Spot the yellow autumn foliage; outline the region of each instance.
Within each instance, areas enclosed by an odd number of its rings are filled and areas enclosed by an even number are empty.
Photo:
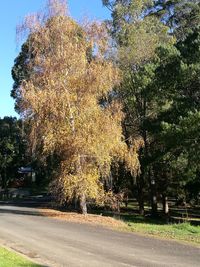
[[[53,187],[61,203],[67,200],[84,197],[95,199],[103,193],[102,178],[109,175],[111,162],[115,160],[125,160],[129,169],[133,172],[137,171],[139,166],[137,156],[137,145],[130,150],[124,140],[121,124],[123,116],[120,104],[116,102],[102,101],[120,81],[120,72],[106,57],[109,47],[109,41],[106,30],[102,24],[96,22],[79,25],[67,15],[67,10],[63,11],[66,7],[62,1],[50,1],[48,16],[34,16],[33,23],[30,17],[26,19],[24,27],[29,35],[29,44],[32,55],[29,66],[33,71],[28,81],[24,81],[21,88],[22,99],[21,104],[21,115],[31,123],[30,141],[34,150],[39,151],[45,156],[55,153],[60,156],[61,162],[55,177]]]

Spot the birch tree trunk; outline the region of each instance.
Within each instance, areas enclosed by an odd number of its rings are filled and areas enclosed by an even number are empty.
[[[87,214],[87,206],[85,193],[82,193],[81,197],[80,198],[80,209],[82,214],[85,215]]]

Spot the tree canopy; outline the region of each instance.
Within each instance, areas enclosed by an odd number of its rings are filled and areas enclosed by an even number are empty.
[[[157,214],[157,199],[162,198],[164,211],[167,215],[167,196],[174,196],[178,198],[197,197],[199,192],[192,189],[199,182],[199,136],[200,104],[199,85],[200,69],[199,65],[200,47],[200,0],[181,1],[147,0],[103,0],[102,3],[111,11],[111,19],[102,23],[85,21],[81,24],[74,21],[69,15],[65,1],[50,0],[44,13],[28,16],[19,30],[26,33],[26,39],[18,56],[15,60],[12,72],[14,83],[11,95],[15,98],[16,108],[22,119],[30,128],[28,138],[32,152],[32,157],[40,161],[42,166],[46,160],[50,167],[52,177],[51,188],[60,203],[79,201],[82,213],[87,213],[87,201],[92,199],[99,203],[109,197],[121,192],[128,192],[138,200],[140,213],[144,215],[144,203],[146,199],[151,203],[153,216]]]
[[[30,138],[34,152],[39,156],[41,155],[45,157],[52,154],[58,155],[60,160],[54,178],[53,189],[61,203],[75,198],[80,200],[82,212],[86,213],[86,198],[96,199],[103,194],[103,181],[109,174],[112,161],[125,161],[129,169],[134,172],[138,169],[136,146],[129,149],[123,137],[121,122],[123,115],[119,101],[113,101],[99,101],[103,98],[107,99],[108,94],[120,82],[120,73],[117,67],[106,57],[109,47],[109,40],[104,26],[98,23],[79,25],[68,16],[63,3],[53,1],[53,6],[49,5],[49,17],[44,17],[39,21],[33,21],[28,17],[24,24],[29,32],[28,49],[32,56],[31,60],[27,62],[26,69],[29,77],[20,82],[20,95],[15,99],[20,100],[20,113],[24,120],[28,120],[31,126]]]

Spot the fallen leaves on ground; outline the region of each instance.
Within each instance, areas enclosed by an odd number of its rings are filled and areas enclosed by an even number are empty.
[[[126,226],[127,225],[123,222],[114,218],[100,215],[89,214],[85,215],[80,214],[73,212],[64,212],[51,209],[49,209],[43,208],[45,209],[40,209],[40,213],[44,216],[51,217],[58,219],[63,220],[70,222],[83,223],[87,223],[95,225],[99,225],[114,228],[122,228]]]

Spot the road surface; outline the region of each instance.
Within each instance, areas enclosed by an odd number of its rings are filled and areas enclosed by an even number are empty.
[[[37,261],[42,262],[43,266],[58,267],[62,266],[73,267],[124,267],[128,266],[147,267],[155,267],[159,266],[174,267],[200,267],[200,249],[188,245],[184,245],[174,242],[145,237],[136,234],[113,231],[102,227],[83,224],[73,223],[62,221],[56,219],[38,216],[36,208],[29,208],[12,206],[0,205],[0,239],[1,243],[27,255]]]

